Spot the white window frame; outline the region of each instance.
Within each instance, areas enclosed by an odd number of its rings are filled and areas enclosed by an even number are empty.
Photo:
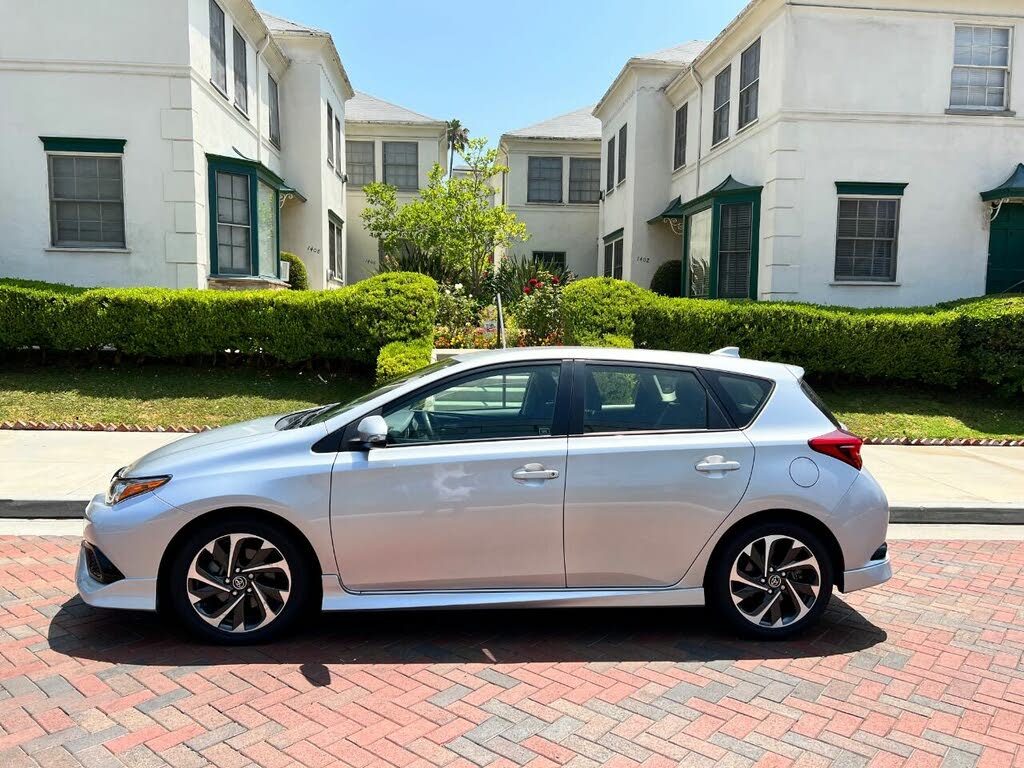
[[[49,228],[48,245],[48,250],[59,251],[115,252],[124,252],[129,251],[127,236],[127,208],[124,175],[124,152],[95,152],[51,150],[44,153],[46,160],[47,199]],[[79,245],[71,244],[57,244],[56,239],[55,203],[54,192],[52,184],[52,178],[50,157],[58,156],[75,157],[116,158],[120,161],[121,173],[121,190],[122,222],[124,233],[122,245],[110,244]],[[82,202],[77,200],[67,202]]]
[[[344,220],[339,217],[332,211],[328,211],[328,246],[327,250],[328,260],[328,279],[344,284]]]
[[[267,99],[268,101],[268,137],[272,145],[277,149],[281,149],[282,139],[280,104],[280,86],[278,80],[269,72],[267,73],[268,83]],[[277,134],[275,138],[274,125],[276,121]]]
[[[327,102],[327,119],[326,123],[327,133],[327,162],[329,166],[333,167],[335,163],[334,120],[334,113],[333,108],[329,102]]]
[[[565,162],[563,157],[555,155],[530,155],[527,159],[527,203],[549,205],[559,205],[564,203],[563,188],[565,181]],[[532,187],[533,181],[545,182],[553,180],[539,178],[534,178],[533,173],[534,161],[554,161],[558,167],[558,176],[557,199],[535,198]]]
[[[949,110],[953,112],[983,112],[1000,113],[1010,111],[1010,102],[1013,58],[1014,50],[1014,27],[992,24],[969,22],[953,22],[953,63],[950,71]],[[1007,62],[1006,66],[998,65],[988,65],[956,64],[956,33],[959,28],[981,28],[993,30],[1003,30],[1008,32],[1008,41]],[[957,69],[990,71],[995,70],[1005,71],[1003,104],[999,106],[984,106],[953,103],[953,75]]]
[[[732,63],[723,67],[715,76],[712,89],[712,147],[717,146],[730,138],[731,130]],[[718,92],[718,82],[722,77],[727,77],[726,98],[721,104],[716,104]],[[715,139],[715,132],[718,125],[720,112],[725,112],[725,123],[724,134]]]
[[[569,156],[568,159],[569,170],[567,178],[568,182],[568,190],[567,203],[573,205],[596,205],[600,203],[602,182],[601,175],[601,158],[590,156]],[[584,161],[591,162],[597,161],[597,181],[596,195],[593,200],[573,200],[573,189],[572,184],[573,180],[572,171],[574,162]]]
[[[737,104],[737,133],[758,122],[760,109],[759,94],[760,69],[762,46],[760,36],[742,51],[740,57],[740,71],[738,83],[740,89],[738,93]],[[743,85],[744,67],[744,57],[757,46],[757,64],[756,75],[752,81],[745,86]],[[752,117],[744,123],[743,104],[744,95],[753,89],[755,104]]]

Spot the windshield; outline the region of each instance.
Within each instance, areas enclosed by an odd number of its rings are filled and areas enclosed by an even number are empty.
[[[278,427],[284,429],[322,423],[347,410],[394,390],[410,381],[418,379],[455,363],[454,357],[437,362],[395,379],[367,393],[347,402],[331,404],[310,410],[298,412],[284,418]]]

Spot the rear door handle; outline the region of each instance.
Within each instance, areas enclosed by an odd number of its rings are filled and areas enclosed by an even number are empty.
[[[695,465],[695,469],[700,472],[707,473],[721,473],[738,470],[742,467],[739,462],[728,460],[723,456],[719,455],[714,455],[707,457]]]
[[[518,481],[541,481],[554,479],[559,477],[559,470],[545,468],[542,464],[536,463],[531,463],[512,471],[512,478]]]

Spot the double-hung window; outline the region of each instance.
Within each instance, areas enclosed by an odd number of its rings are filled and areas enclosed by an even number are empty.
[[[122,172],[123,140],[80,140],[43,138],[47,155],[50,210],[51,246],[59,248],[106,249],[121,249],[126,248]]]
[[[337,281],[343,281],[343,229],[344,221],[330,210],[328,214],[329,232],[328,242],[329,246],[329,257],[328,266],[330,278]]]
[[[228,157],[208,155],[210,187],[209,192],[211,224],[216,228],[210,239],[212,275],[242,275],[274,277],[279,276],[279,214],[280,190],[284,188],[282,180],[267,169],[252,162]]]
[[[335,151],[334,134],[334,114],[332,106],[328,102],[327,107],[326,135],[327,141],[327,161],[329,165],[333,166],[335,161],[334,158]]]
[[[955,25],[955,47],[950,100],[950,109],[971,110],[1002,111],[1008,108],[1008,88],[1010,65],[1011,32],[1009,28],[984,26]]]
[[[211,58],[211,81],[215,87],[223,93],[227,94],[227,80],[226,57],[225,16],[224,12],[214,0],[209,1],[209,15]]]
[[[761,42],[759,38],[741,54],[741,62],[739,102],[738,129],[742,129],[757,119],[758,113],[759,71]]]
[[[838,207],[837,236],[834,274],[836,282],[847,281],[895,282],[900,208],[901,199],[897,195],[881,197],[845,196],[841,186]]]
[[[233,32],[233,55],[234,77],[234,104],[243,114],[247,114],[248,109],[247,62],[247,49],[245,41],[236,28]]]
[[[383,177],[384,183],[391,185],[400,190],[418,190],[418,146],[416,142],[383,142]]]
[[[566,252],[562,251],[532,251],[532,257],[534,262],[539,264],[548,269],[557,269],[564,270],[566,266]]]
[[[623,124],[619,131],[618,138],[618,158],[617,181],[621,182],[625,179],[626,175],[627,143],[627,125]]]
[[[615,185],[615,172],[616,150],[616,138],[614,135],[607,141],[606,177],[606,191],[612,191]]]
[[[268,97],[269,119],[269,137],[274,146],[280,148],[281,144],[281,135],[278,82],[268,73]]]
[[[373,141],[363,141],[347,140],[345,144],[347,175],[349,184],[361,188],[375,181],[375,154]]]
[[[604,246],[604,261],[603,276],[622,280],[623,272],[624,240],[620,229],[619,232],[607,237]]]
[[[676,110],[675,115],[673,155],[673,170],[678,169],[684,166],[686,162],[687,125],[688,113],[688,105],[684,104]]]
[[[562,171],[563,161],[561,157],[538,157],[530,156],[528,160],[528,179],[527,202],[544,203],[562,203]]]
[[[570,158],[569,185],[569,203],[598,203],[600,196],[600,158],[575,158]]]
[[[343,146],[342,144],[341,121],[339,115],[334,115],[334,142],[336,158],[335,167],[336,174],[340,177],[342,174],[342,159],[341,155]]]
[[[731,78],[731,64],[716,76],[714,86],[714,103],[712,141],[712,146],[728,138],[729,134]]]

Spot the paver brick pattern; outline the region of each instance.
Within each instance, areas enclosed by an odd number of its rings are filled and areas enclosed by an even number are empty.
[[[484,611],[325,615],[291,641],[265,647],[230,649],[194,644],[156,616],[89,609],[74,596],[73,569],[79,540],[71,538],[0,537],[0,768],[84,766],[394,766],[749,766],[1024,766],[1024,542],[897,542],[892,547],[896,575],[886,586],[836,599],[820,625],[798,641],[769,644],[736,641],[720,630],[703,609]]]

